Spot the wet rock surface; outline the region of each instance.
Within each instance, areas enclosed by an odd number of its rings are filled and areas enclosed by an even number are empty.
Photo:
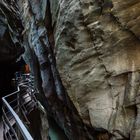
[[[15,61],[23,52],[22,45],[25,49],[24,58],[29,65],[31,70],[35,77],[35,85],[39,92],[38,95],[38,99],[45,108],[50,116],[53,117],[58,124],[64,131],[67,137],[71,140],[90,140],[94,139],[105,140],[116,140],[123,139],[140,140],[140,96],[139,92],[140,80],[140,76],[139,72],[140,68],[140,59],[139,55],[140,51],[140,42],[139,38],[140,32],[139,28],[140,22],[139,16],[140,12],[139,7],[140,3],[139,0],[128,1],[118,0],[50,0],[50,2],[45,0],[11,0],[9,1],[4,1],[0,3],[1,8],[0,15],[0,43],[2,43],[0,54],[5,56],[7,53],[8,57],[2,57],[0,61],[4,62]]]

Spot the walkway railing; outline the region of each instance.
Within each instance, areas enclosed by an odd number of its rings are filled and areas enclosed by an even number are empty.
[[[36,93],[33,87],[33,77],[28,74],[24,74],[26,75],[17,76],[16,78],[18,85],[18,89],[17,91],[6,96],[2,98],[3,104],[3,117],[4,133],[3,131],[5,140],[33,140],[33,139],[28,129],[30,124],[30,122],[27,117],[29,113],[37,107],[37,101],[35,97],[35,93]]]

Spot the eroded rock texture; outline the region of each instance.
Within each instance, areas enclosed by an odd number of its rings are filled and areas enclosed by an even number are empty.
[[[112,140],[123,139],[140,140],[140,109],[139,105],[140,101],[139,94],[139,89],[140,77],[139,73],[140,67],[140,28],[139,30],[140,22],[140,0],[126,0],[128,1],[120,0],[51,0],[52,25],[54,28],[55,50],[58,68],[64,85],[67,90],[69,96],[73,102],[85,124],[91,125],[95,128],[104,128],[113,134]]]
[[[15,63],[17,58],[24,52],[24,49],[21,42],[22,42],[22,38],[21,33],[23,28],[21,22],[21,21],[19,17],[19,13],[15,11],[16,9],[18,7],[15,7],[15,9],[12,9],[12,7],[7,7],[7,5],[3,5],[1,1],[0,3],[0,45],[1,43],[0,52],[0,61],[1,65],[5,65],[5,67],[8,63],[9,65]]]
[[[18,5],[17,1],[12,0],[10,1],[0,1],[0,119],[2,115],[1,111],[2,109],[2,102],[1,98],[6,95],[10,94],[16,90],[17,90],[15,86],[15,90],[12,86],[12,78],[16,78],[14,76],[15,72],[20,71],[22,66],[22,62],[19,62],[21,56],[24,52],[25,50],[23,46],[23,42],[24,40],[22,33],[24,29],[20,15],[21,16],[19,9],[19,5]],[[27,124],[24,123],[31,134],[34,139],[35,140],[48,140],[48,127],[47,114],[37,110],[31,111],[28,117],[29,121],[30,119],[31,124],[27,123]],[[24,121],[22,122],[25,122],[25,118],[23,119]],[[3,131],[3,129],[0,130],[1,131]]]
[[[61,79],[57,70],[53,48],[54,43],[51,22],[51,18],[49,6],[49,1],[43,0],[18,0],[18,6],[21,17],[21,19],[24,29],[22,32],[23,38],[23,43],[25,47],[25,51],[24,58],[29,65],[32,73],[35,77],[35,86],[38,91],[38,96],[37,94],[38,99],[47,111],[49,115],[53,118],[64,131],[67,136],[70,140],[78,140],[76,139],[84,140],[93,139],[97,137],[98,133],[102,134],[103,133],[107,133],[107,131],[103,129],[99,131],[92,128],[87,127],[83,122],[81,118],[73,104],[67,95],[64,87],[62,84]]]
[[[0,118],[2,114],[1,115],[2,108],[1,110],[2,105],[2,101],[1,98],[5,95],[11,92],[12,92],[13,88],[11,84],[11,81],[13,77],[15,72],[18,68],[18,63],[16,63],[17,59],[24,51],[22,44],[20,44],[22,38],[20,35],[22,28],[21,22],[19,19],[18,14],[12,14],[14,10],[9,7],[10,8],[6,8],[6,6],[1,4],[1,0],[0,3]]]
[[[139,27],[140,23],[139,16],[140,12],[139,8],[140,4],[139,0],[61,0],[50,0],[50,2],[46,0],[3,0],[0,15],[0,24],[1,28],[0,37],[4,36],[9,37],[11,35],[11,39],[6,39],[9,41],[0,40],[7,47],[1,46],[4,48],[12,46],[20,46],[24,45],[25,51],[24,58],[30,66],[31,70],[35,77],[35,85],[39,92],[38,94],[38,98],[50,116],[54,118],[70,140],[90,140],[94,139],[105,140],[124,140],[128,139],[133,140],[139,140],[140,138],[140,81],[140,59],[139,55],[140,51],[140,41],[139,37],[140,31]],[[6,23],[2,16],[6,16],[9,24]],[[10,19],[11,15],[13,17],[17,16],[16,20]],[[5,6],[8,11],[3,11]],[[48,139],[46,135],[42,139]],[[18,57],[12,56],[13,60]],[[22,38],[17,38],[19,34]],[[8,30],[11,30],[9,35]],[[13,39],[12,44],[10,40]],[[4,13],[8,15],[3,15]]]

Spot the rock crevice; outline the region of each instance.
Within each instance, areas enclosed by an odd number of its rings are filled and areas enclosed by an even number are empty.
[[[17,52],[18,53],[13,53],[8,57],[6,59],[15,61],[24,51],[23,45],[25,49],[24,58],[29,65],[31,70],[35,77],[35,86],[38,90],[38,99],[44,107],[50,116],[54,118],[70,140],[89,140],[96,139],[117,140],[122,139],[139,140],[140,136],[140,128],[139,126],[140,118],[139,95],[140,77],[139,73],[140,69],[140,59],[139,55],[140,51],[140,43],[139,38],[140,32],[139,27],[140,23],[139,16],[140,11],[139,8],[140,2],[136,0],[131,1],[115,0],[52,0],[48,1],[44,0],[11,0],[9,1],[2,1],[0,4],[0,26],[2,26],[2,31],[0,32],[0,36],[2,44],[2,50],[7,54],[9,53],[4,50],[6,47]],[[5,35],[8,40],[8,44],[4,39]],[[4,62],[7,62],[7,60],[0,59]]]

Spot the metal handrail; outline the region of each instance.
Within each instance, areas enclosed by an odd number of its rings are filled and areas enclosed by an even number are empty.
[[[9,111],[10,111],[14,118],[16,122],[16,123],[18,126],[20,130],[20,131],[22,134],[25,140],[33,140],[32,136],[30,134],[25,126],[22,122],[18,115],[16,113],[8,103],[5,99],[5,97],[2,98],[2,99],[5,105]]]
[[[20,107],[17,108],[20,108],[23,114],[23,115],[28,122],[27,116],[26,118],[26,115],[22,109],[22,103],[20,106],[19,100],[21,98],[23,98],[24,100],[24,96],[22,97],[21,97],[22,95],[22,90],[20,90],[20,87],[24,87],[29,88],[33,91],[35,92],[34,88],[29,84],[32,84],[32,80],[29,79],[33,77],[29,77],[29,75],[28,73],[26,78],[24,77],[27,75],[23,75],[23,80],[21,75],[19,81],[17,81],[17,82],[19,86],[17,87],[17,91],[14,92],[10,94],[5,96],[2,98],[3,104],[3,121],[6,126],[5,127],[9,126],[8,127],[10,128],[5,130],[8,130],[4,133],[5,137],[7,137],[5,133],[7,133],[10,139],[11,140],[12,140],[12,138],[10,134],[9,130],[11,130],[16,139],[17,140],[19,140],[15,131],[13,128],[12,124],[10,124],[10,120],[7,116],[6,113],[7,113],[6,111],[7,109],[8,113],[10,113],[12,117],[14,120],[14,124],[16,124],[19,129],[19,130],[21,134],[24,139],[25,140],[33,140],[32,136],[31,135],[16,112],[18,111],[16,110],[15,110],[13,106],[11,106],[10,102],[8,102],[7,98],[11,97],[16,95],[17,97],[17,101],[18,105],[16,105]],[[25,93],[29,95],[32,96],[31,93],[27,93],[29,92]],[[35,96],[34,94],[33,96]],[[32,102],[32,99],[31,100]],[[5,109],[6,107],[6,110]]]

